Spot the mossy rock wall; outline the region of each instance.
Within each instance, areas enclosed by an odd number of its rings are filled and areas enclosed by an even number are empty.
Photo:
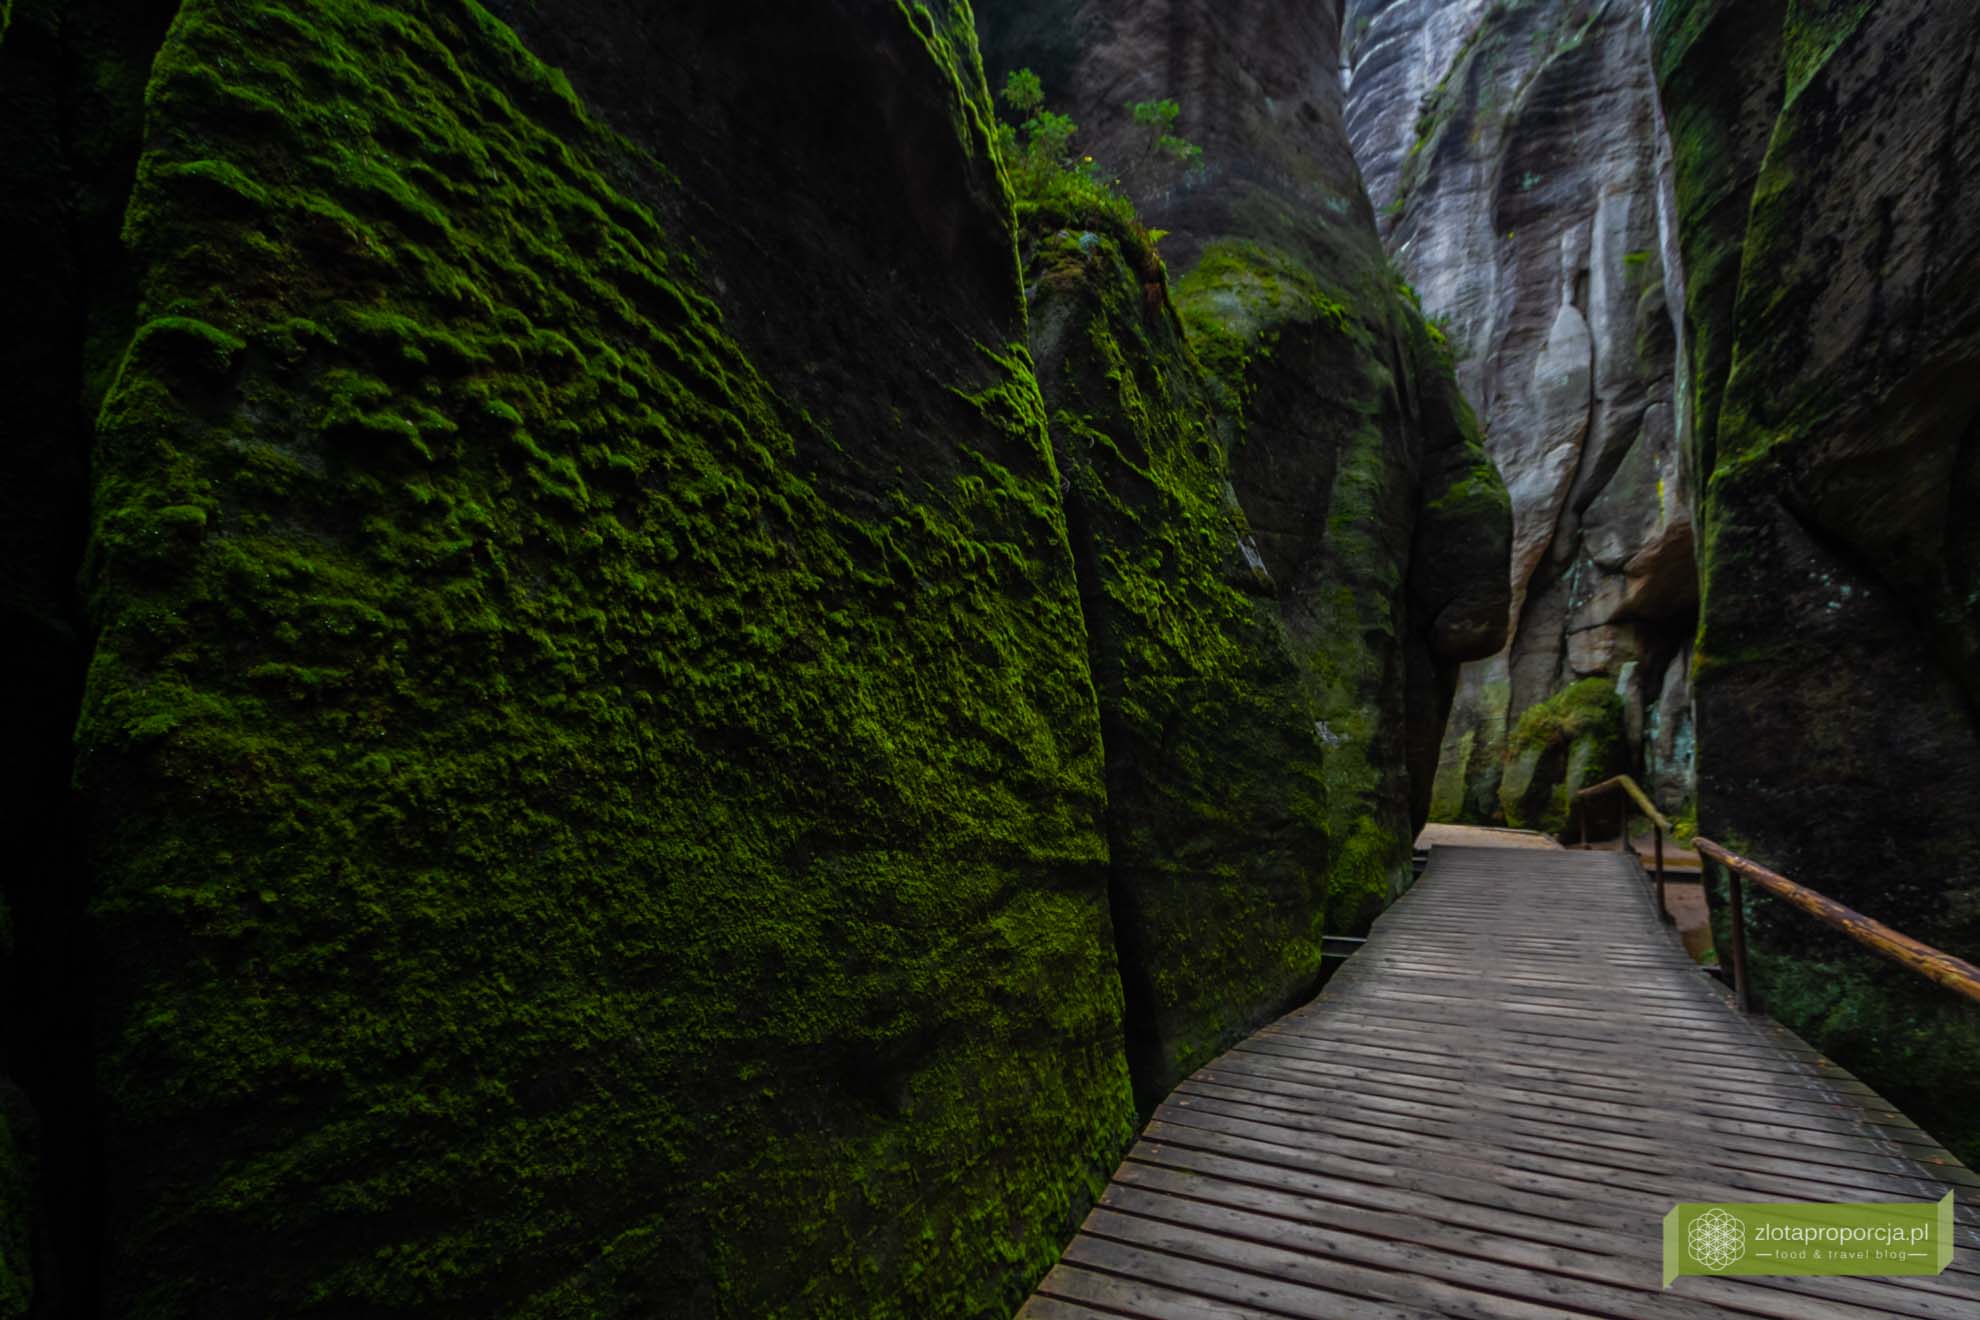
[[[1329,832],[1327,923],[1335,932],[1358,932],[1408,883],[1410,842],[1428,810],[1437,752],[1461,660],[1489,655],[1504,642],[1510,502],[1453,380],[1447,354],[1385,258],[1342,124],[1339,89],[1330,72],[1339,66],[1337,8],[1295,5],[1252,16],[1231,7],[1193,6],[1180,11],[1123,0],[1026,0],[1000,7],[986,56],[993,72],[1030,66],[1058,77],[1046,90],[1081,125],[1080,149],[1104,163],[1134,161],[1146,146],[1123,101],[1176,96],[1184,109],[1178,131],[1203,147],[1202,169],[1177,177],[1126,176],[1147,224],[1171,231],[1161,246],[1195,351],[1213,376],[1227,427],[1230,480],[1272,587],[1302,686],[1318,713]],[[1071,54],[1052,34],[1082,34]]]
[[[1574,818],[1577,792],[1628,770],[1623,703],[1611,679],[1590,678],[1578,682],[1524,712],[1508,739],[1499,790],[1502,817],[1508,826],[1563,836]]]
[[[754,18],[708,6],[535,8],[336,0],[293,7],[187,0],[135,84],[145,88],[143,150],[123,224],[136,301],[94,432],[85,604],[94,648],[77,740],[90,829],[110,1196],[104,1313],[123,1315],[1007,1315],[1113,1165],[1133,1124],[1107,906],[1101,738],[1056,472],[1027,350],[1009,201],[990,157],[989,113],[965,8],[845,4]]]
[[[1129,1051],[1138,1093],[1146,1106],[1239,1036],[1309,995],[1319,976],[1329,857],[1322,710],[1302,676],[1272,588],[1231,487],[1213,383],[1200,367],[1160,283],[1145,284],[1133,234],[1114,235],[1099,216],[1091,228],[1068,228],[1038,215],[1025,234],[1032,340],[1066,497],[1075,560],[1080,570],[1107,761],[1113,910],[1127,999]]]
[[[1673,137],[1696,382],[1699,471],[1709,477],[1700,509],[1702,605],[1694,670],[1700,831],[1917,938],[1972,960],[1980,949],[1980,739],[1980,397],[1980,103],[1970,71],[1980,40],[1980,9],[1909,0],[1846,4],[1665,2],[1654,11],[1658,71]],[[1760,902],[1751,924],[1781,1017],[1882,1090],[1916,1100],[1911,1113],[1974,1158],[1980,1075],[1972,1066],[1973,1008],[1884,970],[1780,905]],[[1910,1023],[1894,1036],[1875,1023]]]
[[[0,47],[0,98],[21,114],[0,156],[0,220],[17,242],[4,287],[32,312],[3,338],[23,377],[19,543],[7,552],[43,671],[13,697],[47,737],[31,755],[49,885],[8,881],[13,983],[72,1007],[6,1033],[36,1113],[35,1176],[88,1191],[51,1211],[70,1303],[115,1316],[421,1315],[1005,1316],[1049,1264],[1125,1148],[1142,1098],[1312,985],[1321,923],[1355,930],[1399,889],[1458,655],[1482,645],[1472,583],[1504,583],[1505,501],[1432,334],[1381,260],[1336,127],[1320,137],[1295,197],[1270,192],[1271,162],[1243,164],[1245,211],[1186,251],[1205,371],[1140,252],[1059,271],[1032,324],[968,6],[843,0],[765,14],[702,0],[674,4],[18,0]],[[1042,392],[1030,339],[1057,354]]]

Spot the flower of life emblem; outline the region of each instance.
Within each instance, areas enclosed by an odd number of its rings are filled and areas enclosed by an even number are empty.
[[[1690,1255],[1697,1263],[1714,1272],[1723,1271],[1739,1261],[1745,1253],[1746,1243],[1745,1227],[1739,1219],[1722,1209],[1713,1208],[1693,1219],[1687,1230],[1687,1248]]]

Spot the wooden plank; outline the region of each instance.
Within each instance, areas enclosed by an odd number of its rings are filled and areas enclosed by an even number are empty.
[[[1573,1132],[1655,1136],[1668,1132],[1674,1137],[1741,1150],[1762,1150],[1779,1145],[1831,1163],[1846,1161],[1872,1144],[1846,1136],[1814,1135],[1803,1129],[1647,1109],[1627,1114],[1589,1113],[1559,1106],[1537,1106],[1523,1097],[1506,1100],[1467,1092],[1437,1091],[1343,1072],[1329,1077],[1274,1068],[1271,1057],[1233,1054],[1217,1059],[1204,1070],[1232,1074],[1219,1080],[1294,1096],[1317,1090],[1381,1107],[1440,1106],[1455,1113],[1524,1117]],[[1880,1143],[1884,1158],[1911,1161],[1941,1151],[1928,1134],[1879,1122],[1876,1127],[1866,1122],[1864,1128]],[[1933,1167],[1932,1174],[1955,1174],[1940,1180],[1975,1186],[1971,1173],[1955,1166]],[[1440,1099],[1459,1095],[1462,1104]]]
[[[1580,1320],[1585,1314],[1540,1301],[1503,1297],[1450,1285],[1417,1274],[1369,1268],[1346,1261],[1212,1232],[1188,1225],[1115,1212],[1103,1206],[1093,1212],[1082,1232],[1178,1257],[1305,1285],[1316,1290],[1344,1297],[1358,1297],[1470,1320]]]
[[[1122,1181],[1131,1180],[1126,1171],[1136,1165],[1197,1175],[1222,1183],[1251,1187],[1335,1207],[1359,1216],[1387,1213],[1420,1219],[1448,1229],[1474,1234],[1478,1240],[1544,1244],[1655,1266],[1660,1254],[1657,1245],[1645,1241],[1645,1229],[1621,1231],[1579,1222],[1564,1222],[1403,1189],[1367,1184],[1178,1147],[1143,1145],[1138,1145],[1123,1168]],[[1971,1280],[1948,1282],[1941,1278],[1861,1279],[1849,1282],[1852,1289],[1924,1291],[1966,1299],[1974,1294]],[[1834,1296],[1837,1281],[1772,1278],[1745,1281],[1792,1292],[1814,1291],[1815,1296]]]
[[[1600,1130],[1640,1130],[1646,1126],[1673,1126],[1707,1134],[1785,1140],[1832,1150],[1863,1150],[1863,1132],[1842,1119],[1829,1122],[1786,1113],[1792,1122],[1753,1122],[1740,1110],[1729,1119],[1714,1108],[1701,1108],[1682,1116],[1653,1107],[1618,1104],[1581,1104],[1529,1090],[1433,1092],[1359,1069],[1341,1069],[1332,1075],[1285,1069],[1270,1055],[1246,1055],[1233,1051],[1207,1067],[1288,1086],[1314,1086],[1356,1096],[1385,1096],[1441,1104],[1481,1114],[1535,1114],[1556,1122]],[[1891,1152],[1937,1152],[1936,1141],[1909,1146],[1890,1140]]]
[[[1059,1305],[1077,1306],[1077,1316],[1134,1317],[1138,1320],[1273,1320],[1273,1313],[1233,1303],[1197,1296],[1143,1281],[1096,1272],[1061,1263],[1047,1276],[1039,1291]],[[1020,1320],[1028,1313],[1020,1312]]]
[[[1574,1114],[1633,1120],[1647,1127],[1674,1122],[1751,1135],[1791,1134],[1798,1141],[1840,1149],[1863,1149],[1871,1145],[1868,1135],[1845,1120],[1827,1122],[1805,1115],[1780,1115],[1773,1121],[1762,1121],[1751,1108],[1694,1101],[1683,1118],[1673,1118],[1668,1108],[1594,1096],[1560,1093],[1542,1088],[1493,1085],[1475,1081],[1466,1083],[1466,1093],[1475,1098]],[[1392,1086],[1436,1086],[1436,1078],[1418,1078],[1412,1081],[1410,1074],[1296,1060],[1239,1048],[1217,1061],[1220,1065],[1240,1070],[1323,1082],[1331,1076],[1350,1081],[1385,1082]],[[1890,1138],[1893,1147],[1905,1142]]]
[[[1568,1125],[1551,1118],[1510,1111],[1485,1117],[1465,1110],[1394,1099],[1216,1073],[1207,1068],[1182,1084],[1169,1099],[1178,1103],[1197,1098],[1246,1106],[1263,1114],[1280,1113],[1358,1125],[1372,1132],[1422,1133],[1472,1143],[1488,1138],[1515,1148],[1562,1153],[1599,1162],[1613,1160],[1632,1168],[1669,1168],[1675,1151],[1706,1166],[1728,1166],[1758,1174],[1775,1173],[1882,1196],[1939,1198],[1950,1187],[1972,1188],[1939,1176],[1945,1171],[1895,1155],[1830,1151],[1785,1141],[1715,1137],[1703,1142],[1665,1134],[1639,1135],[1624,1131]]]
[[[1787,1112],[1824,1116],[1855,1114],[1859,1108],[1822,1079],[1811,1074],[1703,1076],[1681,1070],[1681,1062],[1649,1049],[1610,1060],[1585,1060],[1572,1053],[1557,1054],[1552,1064],[1531,1063],[1532,1054],[1491,1050],[1489,1036],[1467,1056],[1459,1053],[1465,1038],[1453,1036],[1442,1052],[1380,1043],[1344,1033],[1331,1040],[1267,1029],[1254,1034],[1243,1048],[1326,1063],[1343,1057],[1390,1065],[1414,1075],[1459,1080],[1477,1076],[1556,1084],[1583,1092],[1613,1092],[1628,1095],[1668,1097],[1680,1105],[1704,1091],[1727,1103],[1740,1102],[1770,1113]]]
[[[1083,1231],[1066,1249],[1064,1260],[1094,1271],[1144,1281],[1213,1301],[1233,1303],[1269,1313],[1299,1317],[1328,1317],[1332,1320],[1423,1320],[1422,1313],[1362,1298],[1334,1292],[1110,1239]]]
[[[1102,1312],[1059,1300],[1041,1291],[1026,1302],[1017,1314],[1015,1320],[1119,1320],[1120,1312]]]
[[[1934,1146],[1939,1142],[1924,1137],[1922,1130],[1876,1093],[1850,1088],[1837,1104],[1848,1114],[1865,1114],[1876,1128],[1887,1128],[1889,1140],[1920,1142]],[[1405,1031],[1423,1031],[1433,1026],[1427,1018],[1381,1019]],[[1484,1039],[1490,1043],[1499,1039],[1499,1033],[1486,1033],[1464,1019],[1456,1024],[1467,1029],[1467,1035],[1458,1039]],[[1825,1082],[1832,1077],[1841,1077],[1841,1068],[1823,1070],[1820,1076]],[[1797,1105],[1795,1110],[1808,1110],[1812,1116],[1820,1111],[1820,1106]],[[1545,1037],[1533,1037],[1533,1042],[1538,1048]],[[1709,1090],[1701,1090],[1701,1096],[1709,1096]]]
[[[1980,1320],[1980,1180],[1880,1096],[1776,1024],[1739,1014],[1661,927],[1635,862],[1617,855],[1439,849],[1421,881],[1384,915],[1321,996],[1204,1066],[1159,1107],[1101,1200],[1022,1316],[1035,1320],[1254,1320],[1261,1316],[1370,1317],[1442,1315],[1494,1320],[1603,1316],[1624,1320],[1859,1320],[1877,1314],[1921,1320]],[[1661,1287],[1661,1219],[1678,1200],[1932,1200],[1955,1189],[1956,1264],[1932,1279],[1689,1278]]]
[[[1464,1041],[1480,1039],[1476,1034],[1461,1031],[1463,1024],[1446,1017],[1433,1021],[1357,1015],[1344,1007],[1324,1020],[1290,1017],[1266,1029],[1274,1034],[1305,1036],[1316,1040],[1363,1039],[1422,1043],[1415,1047],[1462,1056]],[[1813,1068],[1809,1061],[1773,1056],[1754,1058],[1755,1042],[1750,1037],[1742,1043],[1729,1036],[1725,1042],[1688,1040],[1676,1062],[1688,1076],[1717,1079],[1746,1077],[1816,1079],[1834,1087],[1838,1081]],[[1488,1039],[1512,1057],[1531,1058],[1535,1049],[1571,1051],[1578,1060],[1628,1059],[1639,1050],[1640,1038],[1618,1033],[1595,1035],[1554,1033],[1493,1028]],[[1859,1083],[1852,1090],[1857,1094],[1875,1094]]]
[[[1660,1201],[1832,1201],[1836,1199],[1924,1199],[1931,1188],[1916,1184],[1881,1187],[1841,1187],[1813,1179],[1758,1176],[1733,1168],[1704,1168],[1686,1161],[1682,1151],[1672,1147],[1668,1164],[1656,1170],[1633,1170],[1619,1163],[1578,1160],[1562,1150],[1540,1154],[1489,1140],[1437,1140],[1426,1134],[1414,1142],[1395,1140],[1382,1144],[1341,1132],[1342,1124],[1328,1124],[1326,1150],[1361,1160],[1385,1160],[1398,1168],[1430,1168],[1490,1179],[1494,1171],[1509,1184],[1562,1195],[1603,1195],[1609,1191],[1644,1193]],[[1196,1104],[1164,1104],[1155,1114],[1165,1122],[1297,1146],[1311,1143],[1316,1128],[1276,1120],[1261,1123],[1261,1116],[1238,1116]],[[1959,1206],[1955,1218],[1969,1226],[1980,1222],[1980,1210]]]
[[[1512,1120],[1498,1125],[1428,1123],[1398,1124],[1345,1107],[1320,1111],[1292,1111],[1204,1093],[1186,1083],[1156,1113],[1172,1117],[1175,1112],[1206,1112],[1275,1125],[1334,1144],[1346,1139],[1432,1154],[1487,1153],[1513,1167],[1531,1167],[1537,1162],[1572,1176],[1598,1180],[1613,1178],[1657,1179],[1659,1186],[1726,1183],[1759,1200],[1936,1199],[1946,1188],[1915,1177],[1840,1166],[1797,1164],[1787,1159],[1743,1159],[1714,1165],[1700,1161],[1696,1152],[1672,1143],[1638,1142],[1634,1148],[1611,1148],[1562,1141],[1529,1131]],[[1815,1171],[1829,1172],[1829,1177],[1812,1176]]]
[[[1433,1154],[1420,1147],[1390,1147],[1333,1139],[1325,1147],[1327,1161],[1355,1161],[1365,1179],[1374,1168],[1397,1184],[1419,1186],[1425,1177],[1434,1177],[1443,1192],[1497,1205],[1492,1195],[1553,1198],[1561,1207],[1608,1216],[1607,1222],[1635,1225],[1646,1215],[1658,1220],[1678,1201],[1747,1201],[1765,1199],[1811,1199],[1806,1197],[1773,1197],[1725,1182],[1686,1183],[1659,1176],[1642,1177],[1614,1171],[1607,1177],[1577,1177],[1546,1171],[1546,1160],[1478,1159],[1450,1152]],[[1179,1107],[1160,1115],[1147,1126],[1150,1139],[1246,1154],[1249,1158],[1313,1169],[1314,1147],[1294,1131]],[[1955,1236],[1965,1245],[1980,1249],[1980,1230],[1968,1214],[1955,1224]]]
[[[1453,1269],[1463,1269],[1474,1259],[1650,1292],[1663,1293],[1659,1256],[1619,1237],[1599,1251],[1564,1241],[1518,1236],[1518,1224],[1496,1224],[1489,1230],[1449,1224],[1414,1213],[1386,1211],[1271,1188],[1212,1174],[1128,1161],[1117,1175],[1116,1186],[1147,1187],[1215,1205],[1253,1211],[1293,1223],[1337,1228],[1380,1239],[1412,1243],[1450,1254]],[[1823,1280],[1810,1284],[1835,1294],[1832,1300],[1928,1320],[1950,1320],[1966,1311],[1963,1299],[1892,1288],[1882,1280]],[[1806,1295],[1782,1296],[1776,1289],[1759,1288],[1735,1308],[1784,1320],[1842,1320],[1827,1312],[1823,1300]],[[1732,1280],[1705,1280],[1685,1285],[1690,1296],[1723,1301],[1727,1288],[1740,1289]]]
[[[1460,1287],[1462,1292],[1481,1291],[1572,1311],[1637,1320],[1717,1320],[1725,1314],[1720,1306],[1664,1292],[1660,1272],[1653,1267],[1629,1285],[1553,1269],[1522,1268],[1411,1241],[1272,1217],[1250,1209],[1211,1203],[1142,1186],[1111,1187],[1102,1204],[1136,1215],[1260,1245],[1325,1257]],[[1854,1304],[1822,1304],[1800,1298],[1797,1320],[1857,1320],[1889,1314]],[[1450,1295],[1440,1287],[1427,1288],[1398,1287],[1384,1296],[1449,1312],[1453,1304],[1472,1306],[1471,1298]]]

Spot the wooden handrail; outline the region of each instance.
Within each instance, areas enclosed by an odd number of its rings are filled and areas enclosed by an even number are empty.
[[[1588,842],[1587,804],[1594,796],[1615,791],[1623,791],[1652,824],[1654,837],[1654,876],[1656,909],[1659,919],[1667,923],[1673,921],[1666,906],[1665,871],[1663,857],[1663,840],[1666,833],[1672,832],[1672,825],[1655,807],[1645,792],[1629,775],[1619,775],[1578,792],[1577,797],[1581,818],[1581,841],[1585,847]],[[1625,807],[1620,833],[1619,851],[1630,850],[1627,811]]]
[[[1673,831],[1673,826],[1656,808],[1644,790],[1628,775],[1620,775],[1579,791],[1578,797],[1585,798],[1620,789],[1632,798],[1640,811],[1662,831],[1669,833]]]
[[[1744,919],[1738,877],[1742,875],[1884,957],[1980,1003],[1980,967],[1925,944],[1772,871],[1702,836],[1692,842],[1696,851],[1726,867],[1731,888],[1729,894],[1732,922],[1735,988],[1743,1007],[1751,1007],[1745,970]]]

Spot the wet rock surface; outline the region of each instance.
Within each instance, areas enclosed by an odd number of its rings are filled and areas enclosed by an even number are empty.
[[[1393,257],[1451,343],[1461,387],[1484,423],[1485,441],[1512,494],[1514,521],[1510,644],[1498,655],[1466,667],[1440,754],[1436,815],[1483,822],[1502,819],[1497,780],[1508,759],[1507,736],[1526,710],[1590,676],[1610,679],[1627,707],[1630,760],[1647,763],[1643,728],[1671,729],[1689,718],[1682,671],[1695,605],[1689,470],[1681,443],[1675,331],[1666,291],[1665,152],[1640,4],[1575,0],[1445,4],[1422,0],[1351,0],[1346,13],[1347,124]],[[1690,771],[1679,742],[1668,739],[1651,775],[1653,792],[1673,811],[1689,796]]]

